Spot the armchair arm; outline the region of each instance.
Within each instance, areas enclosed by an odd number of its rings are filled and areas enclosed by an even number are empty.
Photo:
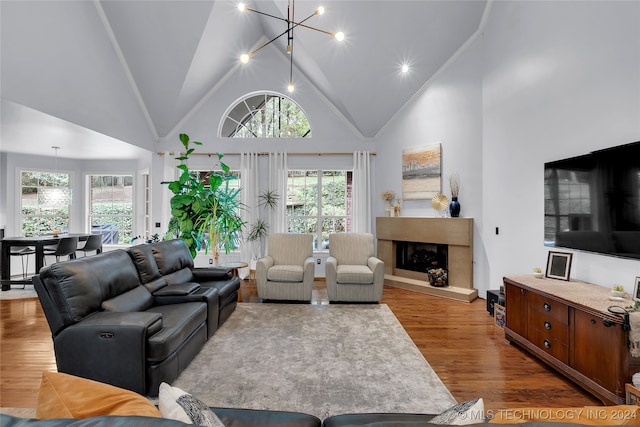
[[[384,282],[384,262],[376,257],[370,257],[368,260],[368,264],[369,268],[373,271],[374,275],[374,284],[380,284]]]
[[[268,271],[274,264],[274,259],[268,255],[256,261],[256,282],[257,290],[259,295],[267,295],[267,275]]]
[[[325,266],[325,278],[328,297],[330,301],[335,301],[338,299],[337,292],[337,260],[334,256],[330,256],[326,259]]]
[[[97,312],[75,324],[64,329],[54,338],[54,345],[58,371],[110,384],[144,394],[146,390],[146,338],[162,329],[162,314],[150,312]]]
[[[315,272],[315,262],[313,257],[308,257],[305,261],[303,267],[303,286],[305,286],[305,289],[311,289],[312,291]]]
[[[192,268],[191,270],[194,277],[194,281],[199,283],[208,281],[227,280],[231,277],[231,269],[224,267],[211,267],[209,268]]]

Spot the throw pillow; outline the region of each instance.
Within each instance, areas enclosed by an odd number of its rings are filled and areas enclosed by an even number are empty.
[[[484,422],[484,403],[482,398],[478,398],[457,404],[431,419],[428,423],[442,425],[467,425],[480,423]]]
[[[160,417],[160,412],[148,399],[134,392],[107,384],[63,373],[44,371],[42,377],[35,416],[40,419],[63,418],[86,418],[105,415],[134,415],[154,417]]]
[[[159,391],[159,408],[161,415],[165,418],[208,427],[224,427],[224,425],[218,417],[205,403],[188,393],[179,388],[170,386],[169,384],[163,382],[160,386]]]

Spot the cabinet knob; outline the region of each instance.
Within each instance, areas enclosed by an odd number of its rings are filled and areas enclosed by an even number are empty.
[[[548,312],[551,311],[551,307],[549,303],[545,302],[543,305],[544,309]]]
[[[596,320],[594,319],[592,319],[590,320],[591,324],[595,325],[596,324]]]
[[[544,340],[544,347],[548,349],[552,348],[551,347],[551,343],[548,340]]]
[[[552,327],[550,323],[551,322],[545,321],[544,324],[545,329],[550,330],[551,330]]]
[[[610,327],[614,324],[613,323],[611,320],[607,319],[603,319],[603,325],[606,327]]]

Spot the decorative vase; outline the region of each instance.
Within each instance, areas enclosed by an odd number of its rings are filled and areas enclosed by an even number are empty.
[[[452,197],[452,199],[449,206],[449,209],[451,217],[459,217],[461,207],[459,202],[458,201],[458,197]]]

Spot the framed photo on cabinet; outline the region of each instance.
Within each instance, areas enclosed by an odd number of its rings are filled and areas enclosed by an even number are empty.
[[[550,278],[569,281],[572,258],[572,253],[549,251],[547,263],[545,276]]]

